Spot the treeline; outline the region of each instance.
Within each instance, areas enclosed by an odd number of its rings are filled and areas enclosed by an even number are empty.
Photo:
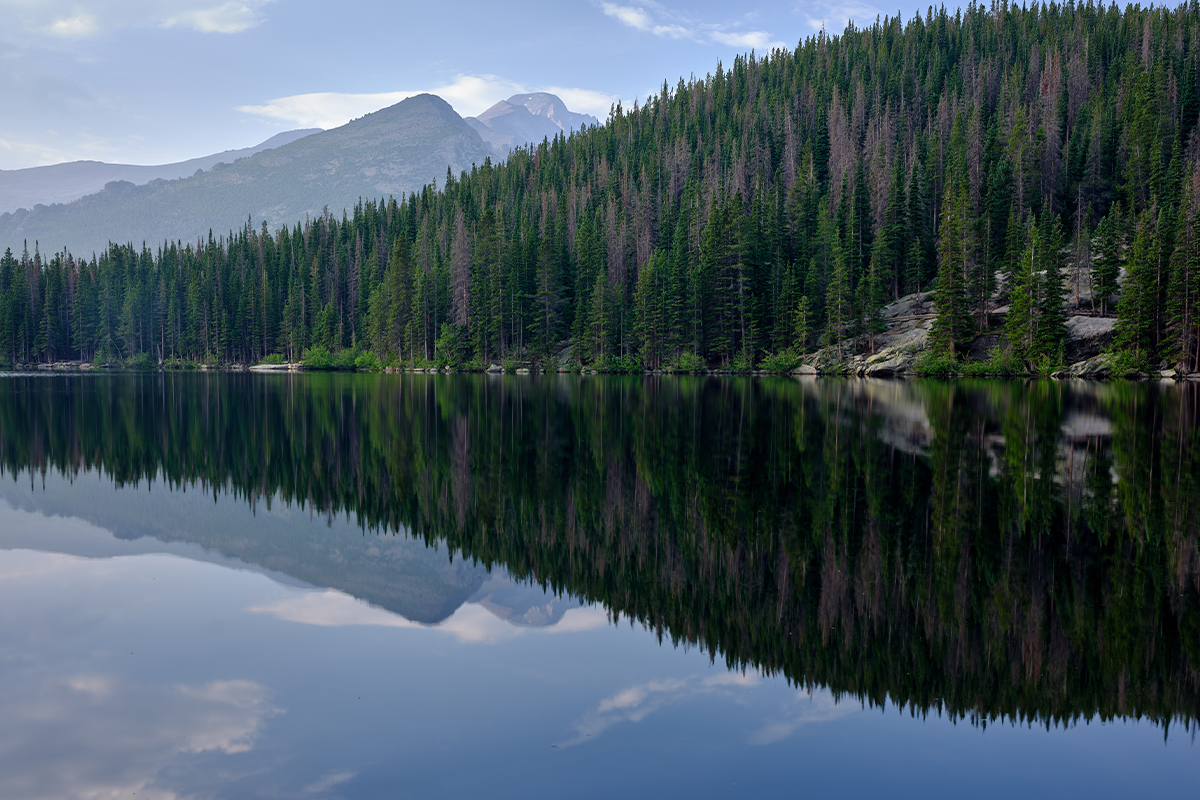
[[[370,355],[367,362],[476,365],[511,359],[631,368],[697,365],[743,366],[836,343],[838,352],[871,348],[887,301],[935,288],[934,353],[958,358],[978,333],[1001,330],[1005,354],[1029,363],[1061,360],[1066,306],[1118,317],[1118,349],[1140,365],[1169,360],[1189,370],[1200,368],[1200,144],[1195,136],[1200,107],[1200,4],[1170,9],[1088,4],[971,7],[812,37],[792,51],[742,57],[704,78],[666,84],[642,105],[614,107],[606,124],[520,151],[399,201],[363,202],[349,214],[323,216],[273,233],[251,225],[220,238],[140,249],[120,245],[86,260],[68,254],[5,256],[0,266],[0,355],[11,361],[150,358],[247,363],[274,353],[293,360],[309,349]]]

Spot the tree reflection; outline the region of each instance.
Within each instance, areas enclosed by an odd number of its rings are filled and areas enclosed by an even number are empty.
[[[734,667],[751,667],[877,704],[889,699],[922,714],[932,710],[982,723],[1002,719],[1052,724],[1092,718],[1139,717],[1190,724],[1200,712],[1200,555],[1197,550],[1200,466],[1196,386],[995,382],[892,382],[439,375],[159,375],[7,378],[0,381],[0,456],[4,470],[104,471],[118,484],[154,480],[269,504],[280,499],[330,515],[352,512],[367,532],[407,530],[425,541],[641,621],[672,642],[697,645]]]

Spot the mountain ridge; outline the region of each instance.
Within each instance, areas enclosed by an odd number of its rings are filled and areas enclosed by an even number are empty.
[[[104,249],[110,241],[160,244],[165,241],[194,242],[211,231],[219,234],[243,228],[248,218],[276,227],[332,210],[348,210],[364,198],[399,197],[444,179],[448,168],[454,175],[494,155],[492,147],[441,98],[423,93],[335,128],[310,135],[191,177],[168,181],[156,180],[138,187],[128,182],[110,182],[100,191],[71,202],[0,214],[0,245],[18,252],[37,243],[42,249],[56,252],[63,248],[84,256]]]
[[[197,170],[206,171],[219,164],[236,161],[322,131],[319,127],[278,133],[254,146],[227,150],[177,162],[155,165],[141,165],[82,160],[11,170],[0,170],[0,212],[14,212],[22,208],[30,210],[39,205],[65,204],[99,191],[108,183],[122,181],[140,185],[156,180],[170,180],[193,176]]]

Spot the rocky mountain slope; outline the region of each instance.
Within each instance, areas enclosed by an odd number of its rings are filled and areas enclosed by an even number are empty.
[[[219,164],[228,164],[266,150],[285,145],[309,135],[320,132],[319,128],[288,131],[277,134],[255,146],[230,150],[174,163],[159,165],[138,165],[118,164],[95,161],[79,161],[14,170],[0,170],[0,213],[15,211],[20,208],[31,209],[40,204],[68,203],[86,195],[101,191],[108,182],[124,181],[139,185],[155,180],[171,180],[193,176],[198,170],[206,171]]]
[[[513,148],[529,144],[536,144],[560,134],[568,134],[585,126],[598,125],[599,121],[594,116],[571,112],[560,98],[550,93],[540,92],[515,95],[494,105],[478,116],[466,120],[501,157]]]
[[[318,215],[326,208],[337,215],[366,198],[383,198],[417,191],[435,180],[441,186],[448,170],[457,174],[495,153],[443,99],[427,94],[416,96],[331,130],[318,133],[189,178],[170,181],[157,180],[140,187],[128,182],[111,182],[101,191],[70,203],[0,214],[0,248],[10,247],[18,254],[26,245],[32,253],[36,241],[44,252],[65,249],[87,256],[106,247],[109,241],[154,245],[170,240],[190,241],[244,227],[249,219],[256,227],[264,221],[273,228]]]

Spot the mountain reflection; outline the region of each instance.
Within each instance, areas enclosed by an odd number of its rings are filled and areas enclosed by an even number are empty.
[[[160,374],[143,376],[10,377],[0,380],[0,467],[5,471],[102,472],[118,484],[154,480],[268,507],[281,501],[328,516],[351,514],[367,532],[405,531],[459,559],[449,592],[421,602],[433,618],[482,593],[486,577],[460,563],[500,564],[511,574],[642,622],[674,642],[696,644],[728,662],[878,704],[886,700],[982,722],[1001,718],[1051,724],[1084,718],[1141,717],[1190,725],[1200,712],[1200,561],[1197,551],[1200,466],[1197,386],[1037,382],[922,382],[462,376]],[[285,552],[256,540],[254,531],[191,530],[185,525],[170,534],[308,581],[314,573],[338,571],[337,587],[371,600],[396,592],[397,573],[380,566],[392,537],[367,536],[329,548],[315,537]],[[543,610],[551,622],[568,605]]]

